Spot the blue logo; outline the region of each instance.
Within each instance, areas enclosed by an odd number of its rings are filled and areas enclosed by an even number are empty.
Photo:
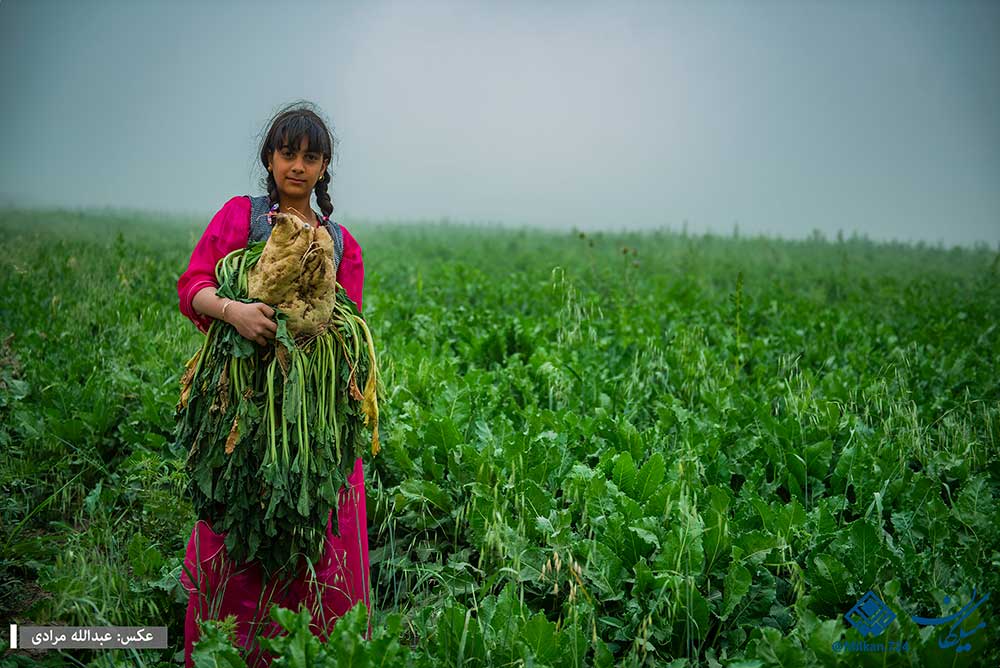
[[[864,636],[876,637],[882,634],[897,616],[876,594],[869,590],[845,616],[846,620]]]
[[[987,626],[985,622],[981,622],[971,629],[963,629],[963,622],[968,617],[984,602],[989,598],[990,594],[988,593],[976,602],[976,590],[973,589],[972,600],[957,612],[945,618],[927,618],[915,615],[911,617],[916,624],[933,626],[941,625],[953,622],[946,637],[938,640],[939,647],[943,649],[955,646],[955,653],[970,651],[972,647],[971,643],[962,643],[964,639]],[[945,604],[951,603],[950,597],[946,596],[944,600]]]
[[[925,617],[917,615],[911,615],[912,622],[922,626],[937,626],[950,625],[947,635],[938,633],[938,646],[943,649],[954,647],[956,653],[970,652],[973,644],[964,640],[988,626],[986,621],[980,621],[974,626],[966,622],[990,596],[989,592],[977,600],[976,588],[972,590],[972,600],[956,612],[946,617]],[[876,637],[882,634],[896,618],[896,614],[872,591],[868,591],[845,615],[846,621],[864,636]],[[843,641],[832,642],[832,651],[837,652],[870,652],[883,653],[890,652],[899,653],[909,651],[909,642],[904,640],[887,642]],[[953,597],[945,596],[943,600],[945,605],[950,605]],[[981,612],[973,621],[977,620],[983,616]]]

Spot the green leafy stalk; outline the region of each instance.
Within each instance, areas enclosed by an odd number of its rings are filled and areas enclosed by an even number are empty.
[[[336,489],[345,483],[355,461],[365,451],[364,412],[357,396],[357,381],[374,367],[373,349],[365,345],[367,330],[359,325],[357,309],[338,284],[335,305],[328,327],[310,340],[297,341],[288,329],[286,315],[276,308],[277,331],[274,344],[259,346],[244,338],[228,323],[214,320],[199,351],[189,360],[182,384],[182,398],[177,411],[176,443],[188,446],[189,489],[196,512],[219,533],[226,533],[227,551],[238,562],[259,559],[267,574],[294,566],[300,553],[315,562],[321,557],[329,510],[340,502]],[[249,303],[247,274],[259,259],[265,243],[258,243],[230,253],[217,264],[218,296]]]

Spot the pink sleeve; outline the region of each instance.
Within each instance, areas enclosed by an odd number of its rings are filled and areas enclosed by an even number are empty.
[[[232,198],[214,215],[192,253],[188,267],[180,277],[177,284],[180,311],[194,323],[202,333],[206,333],[213,318],[194,311],[192,303],[194,296],[205,287],[218,287],[215,277],[215,266],[219,260],[233,250],[246,246],[249,234],[250,201],[247,197],[237,196]]]
[[[341,225],[344,247],[344,252],[337,273],[337,282],[343,286],[349,298],[357,304],[358,310],[362,311],[362,296],[364,281],[364,270],[361,247],[345,227]]]

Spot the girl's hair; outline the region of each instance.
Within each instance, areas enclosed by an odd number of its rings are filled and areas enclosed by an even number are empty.
[[[328,128],[327,124],[319,114],[315,104],[301,100],[287,105],[276,113],[269,122],[269,129],[261,141],[259,155],[266,174],[260,183],[267,191],[272,203],[279,202],[279,197],[276,182],[272,173],[267,171],[268,160],[274,151],[290,146],[297,150],[303,137],[307,138],[307,150],[321,153],[327,161],[327,168],[314,190],[318,204],[324,216],[330,216],[334,209],[328,190],[331,177],[330,168],[333,163],[337,141]]]

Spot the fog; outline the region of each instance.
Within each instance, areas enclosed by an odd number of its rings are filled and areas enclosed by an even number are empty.
[[[398,3],[60,2],[5,0],[0,5],[0,84],[4,93],[0,203],[7,206],[116,207],[210,217],[232,195],[260,193],[256,143],[268,119],[284,103],[303,98],[319,104],[340,143],[331,188],[336,220],[439,220],[597,230],[654,228],[795,238],[821,233],[951,244],[1000,243],[1000,2],[816,2],[532,3],[402,2]]]

